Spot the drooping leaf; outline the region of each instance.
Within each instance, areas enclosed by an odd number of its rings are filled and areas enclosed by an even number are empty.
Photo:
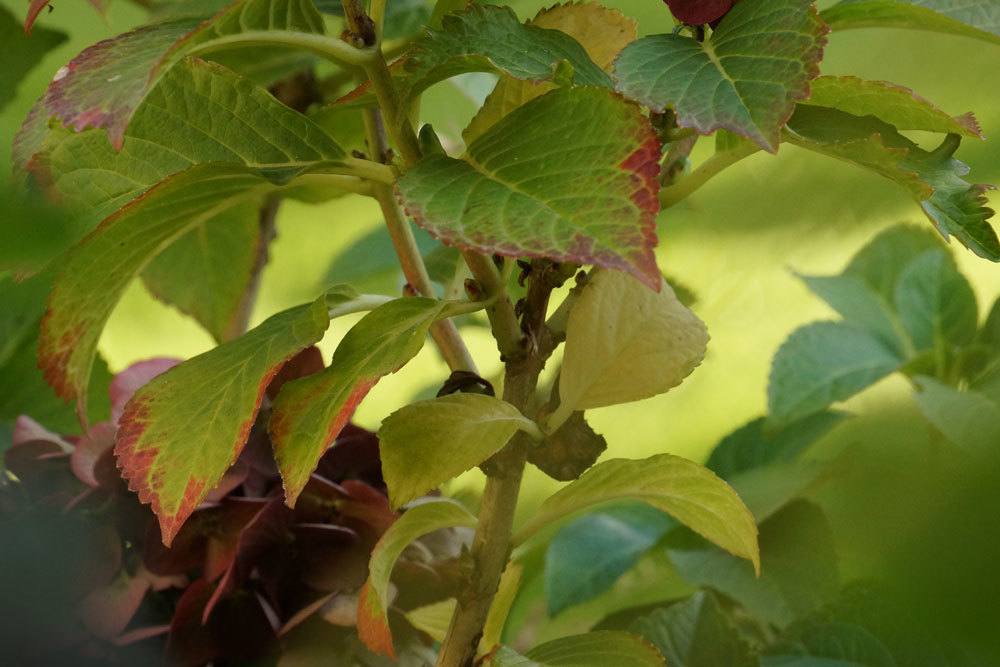
[[[750,422],[723,438],[713,450],[706,464],[708,468],[724,479],[730,480],[738,474],[779,462],[787,462],[797,459],[800,454],[842,422],[849,415],[835,411],[823,411],[779,428],[768,428],[767,418],[760,417]]]
[[[686,600],[656,611],[639,619],[631,626],[631,630],[653,643],[664,657],[668,665],[680,667],[753,667],[757,664],[749,643],[742,639],[733,624],[723,611],[712,593],[701,591]]]
[[[66,41],[67,36],[63,33],[45,28],[36,29],[30,36],[25,34],[20,24],[8,8],[0,5],[0,44],[3,44],[3,67],[0,71],[0,110],[13,100],[19,84],[26,74],[36,66],[46,54]]]
[[[285,490],[286,503],[293,505],[319,460],[348,421],[359,403],[380,378],[398,370],[417,354],[423,346],[430,326],[439,319],[450,315],[448,302],[419,297],[394,300],[375,309],[364,317],[348,332],[335,351],[329,367],[324,371],[286,384],[275,399],[269,429]]]
[[[640,460],[612,459],[596,465],[579,478],[548,498],[515,537],[515,544],[520,543],[541,529],[584,509],[617,501],[638,500],[666,512],[683,524],[736,556],[750,560],[757,569],[759,562],[756,525],[752,515],[732,489],[706,468],[686,459],[668,454],[663,454]]]
[[[641,555],[655,544],[675,523],[660,511],[643,504],[631,504],[590,513],[562,527],[552,540],[546,552],[544,565],[546,597],[549,616],[555,616],[567,608],[592,599],[612,586],[616,580],[636,563]]]
[[[902,273],[896,285],[895,304],[900,318],[917,350],[928,350],[939,346],[954,347],[967,343],[975,336],[978,325],[978,308],[975,295],[970,284],[958,269],[952,257],[943,249],[934,249],[926,252],[912,261]]]
[[[261,172],[278,179],[293,178],[299,170],[261,170],[210,163],[193,167],[167,179],[107,219],[82,243],[68,253],[49,299],[47,312],[42,324],[39,346],[39,361],[47,379],[61,397],[85,406],[87,381],[98,338],[108,317],[128,284],[164,246],[201,224],[213,220],[237,207],[245,207],[249,216],[261,200],[290,186],[267,179]]]
[[[58,72],[49,88],[32,110],[15,142],[15,162],[24,165],[36,151],[50,117],[58,118],[63,124],[78,131],[93,127],[106,128],[112,144],[118,149],[122,147],[126,130],[136,110],[163,75],[196,47],[204,48],[214,39],[254,30],[283,30],[313,33],[323,33],[322,19],[311,0],[238,0],[209,20],[186,18],[145,26],[89,47]],[[259,47],[250,56],[259,62],[263,57]]]
[[[995,456],[1000,450],[1000,403],[983,394],[972,390],[960,391],[929,377],[917,377],[920,389],[914,397],[924,416],[951,441],[974,456]]]
[[[169,545],[185,521],[236,460],[246,442],[268,383],[286,361],[321,338],[329,323],[327,299],[323,296],[312,303],[291,309],[270,318],[247,334],[196,357],[158,376],[136,392],[125,408],[116,440],[115,453],[123,476],[143,503],[150,503],[160,522],[164,544]]]
[[[379,430],[381,460],[391,506],[397,508],[481,463],[501,449],[518,430],[529,429],[537,431],[537,427],[515,407],[497,398],[473,393],[456,393],[406,406],[387,416]]]
[[[992,186],[968,184],[963,178],[969,171],[967,166],[952,157],[960,142],[958,135],[948,135],[937,149],[927,152],[902,135],[892,126],[873,117],[859,117],[834,109],[823,107],[800,105],[787,125],[786,140],[798,146],[866,167],[896,182],[908,190],[945,239],[953,235],[964,245],[978,255],[992,261],[1000,261],[1000,241],[988,221],[994,212],[986,207],[985,192]]]
[[[591,61],[583,47],[571,37],[561,32],[522,24],[510,7],[473,3],[463,11],[443,16],[441,29],[428,29],[403,57],[390,67],[402,105],[408,106],[416,96],[435,83],[459,74],[471,72],[490,72],[530,81],[551,80],[568,69],[570,80],[577,85],[611,87],[611,81],[607,74]],[[366,84],[348,96],[341,102],[364,103],[374,102],[374,95]]]
[[[312,122],[275,100],[266,90],[220,66],[189,58],[171,68],[144,100],[127,131],[121,152],[113,150],[101,129],[76,133],[66,130],[53,131],[28,166],[37,181],[76,212],[73,219],[87,229],[167,177],[204,162],[226,162],[266,169],[342,158],[345,152]],[[261,197],[215,214],[180,237],[148,266],[144,276],[153,293],[195,317],[217,340],[227,339],[251,279],[261,240],[259,218]]]
[[[778,627],[785,627],[832,601],[841,588],[834,536],[828,521],[822,510],[814,504],[800,500],[788,505],[760,525],[761,575],[757,577],[748,564],[712,547],[688,545],[672,547],[668,553],[680,576],[694,586],[711,588],[736,601],[755,618]],[[702,645],[701,650],[712,648]]]
[[[827,30],[810,0],[741,0],[722,20],[716,29],[703,42],[678,34],[653,35],[641,39],[628,46],[617,59],[614,72],[617,88],[622,93],[658,111],[673,108],[680,126],[693,128],[704,135],[723,128],[747,138],[768,151],[777,152],[781,128],[793,113],[796,101],[808,97],[810,80],[818,75]]]
[[[952,117],[910,89],[890,82],[866,80],[851,76],[820,76],[812,82],[810,98],[801,101],[802,104],[833,108],[857,116],[871,115],[901,130],[920,130],[947,134],[953,133],[976,138],[984,138],[973,113]]]
[[[582,288],[570,312],[567,325],[566,346],[559,386],[560,407],[550,423],[556,423],[571,410],[582,410],[634,401],[660,394],[678,385],[699,365],[705,354],[708,336],[705,326],[694,314],[680,303],[669,285],[662,281],[659,293],[652,292],[629,276],[616,271],[597,271]]]
[[[992,0],[843,0],[837,4],[822,11],[822,18],[835,30],[842,30],[871,27],[904,28],[948,33],[1000,43],[1000,7]]]
[[[769,416],[775,425],[786,424],[823,410],[836,401],[845,400],[896,370],[901,365],[901,359],[870,334],[842,323],[818,322],[800,328],[791,334],[775,354],[770,375],[768,389]]]
[[[459,526],[472,527],[476,522],[476,518],[458,503],[445,499],[435,499],[410,508],[386,531],[373,550],[369,567],[369,577],[361,591],[358,604],[358,631],[362,640],[373,652],[394,657],[395,652],[386,614],[389,602],[388,597],[390,579],[394,565],[407,546],[419,537],[443,528]]]
[[[507,647],[501,647],[488,658],[486,664],[490,667],[604,667],[612,664],[616,667],[665,667],[664,659],[654,647],[641,638],[629,633],[613,631],[593,631],[585,634],[565,637],[550,641],[535,647],[522,656]]]
[[[809,624],[793,632],[790,637],[783,638],[760,659],[760,667],[897,667],[897,663],[883,643],[863,627],[845,623],[834,622],[822,624]]]
[[[615,9],[611,9],[592,2],[569,2],[541,10],[529,24],[536,27],[562,31],[577,41],[585,50],[594,63],[604,70],[609,69],[614,58],[626,45],[635,40],[637,32],[636,22]],[[531,100],[551,90],[555,84],[527,79],[520,79],[504,74],[463,133],[466,144],[470,144],[506,115]]]

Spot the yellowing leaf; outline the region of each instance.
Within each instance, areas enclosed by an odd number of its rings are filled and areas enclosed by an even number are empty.
[[[408,544],[422,536],[439,529],[458,526],[473,527],[477,521],[466,509],[454,501],[441,499],[427,502],[407,510],[383,535],[373,550],[369,566],[369,576],[360,593],[358,608],[358,631],[361,639],[373,652],[391,656],[395,655],[392,639],[386,616],[387,597],[392,569]]]
[[[620,500],[641,500],[669,514],[688,527],[732,554],[751,561],[759,571],[759,554],[756,525],[753,516],[731,487],[705,467],[683,458],[668,454],[662,454],[641,460],[613,459],[597,465],[547,499],[514,538],[514,544],[520,544],[539,531],[582,510]]]
[[[573,38],[580,44],[598,67],[608,70],[613,60],[624,47],[636,38],[637,28],[635,21],[616,10],[589,2],[570,2],[541,10],[531,22],[532,26],[561,31]],[[462,133],[467,145],[480,136],[499,120],[520,106],[552,89],[554,84],[514,78],[506,74],[501,76],[496,86],[470,124]]]
[[[670,286],[664,282],[657,294],[624,273],[611,271],[597,271],[583,288],[570,312],[567,327],[566,346],[559,386],[561,405],[548,424],[550,430],[564,421],[573,410],[583,410],[634,401],[660,394],[680,384],[703,359],[708,339],[706,326],[688,309],[679,302]]]
[[[389,492],[390,504],[396,508],[481,463],[501,449],[519,429],[538,431],[537,427],[515,407],[497,398],[478,394],[457,393],[409,405],[398,410],[384,420],[379,431],[380,451],[383,472]]]

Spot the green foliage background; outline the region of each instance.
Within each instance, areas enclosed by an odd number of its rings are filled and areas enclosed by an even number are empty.
[[[730,169],[683,204],[660,216],[660,265],[697,295],[696,313],[707,323],[712,339],[705,363],[680,389],[646,401],[594,411],[589,420],[609,441],[607,456],[640,457],[667,451],[701,461],[720,437],[765,411],[765,388],[772,355],[787,334],[800,324],[833,315],[793,274],[794,270],[815,274],[837,273],[857,249],[884,227],[906,219],[926,225],[906,193],[889,182],[854,167],[783,145],[777,157],[759,153]],[[819,448],[830,457],[847,456],[855,465],[818,494],[830,513],[846,578],[885,572],[937,632],[989,636],[999,589],[993,556],[1000,550],[998,475],[986,469],[977,480],[933,443],[930,427],[918,416],[903,380],[895,376],[849,403],[846,408],[865,417],[837,429]],[[1000,46],[937,34],[888,30],[857,30],[831,35],[822,69],[824,74],[850,74],[907,85],[953,114],[975,111],[989,142],[965,141],[956,156],[970,165],[976,182],[1000,182]],[[375,201],[352,196],[317,208],[287,201],[279,216],[279,237],[272,250],[254,320],[314,297],[333,258],[381,222]],[[148,356],[189,356],[212,347],[210,339],[194,322],[156,301],[135,283],[111,319],[100,346],[113,371]],[[22,85],[15,101],[0,112],[0,178],[9,173],[10,142],[21,120],[58,67],[87,45],[127,29],[142,19],[141,10],[124,2],[113,3],[105,23],[82,0],[60,0],[43,24],[70,33],[70,40],[50,53]],[[414,363],[380,383],[359,410],[358,421],[370,428],[411,397],[439,384],[447,372],[428,345]],[[457,136],[475,109],[471,100],[458,116],[451,83],[442,83],[425,95],[424,114],[443,133]],[[1000,269],[956,247],[958,262],[975,287],[982,312],[1000,295]],[[638,19],[643,33],[670,31],[672,20],[660,0],[622,0],[606,3]],[[531,468],[520,514],[526,517],[555,484]],[[470,329],[468,337],[479,359],[495,359],[493,343],[485,329]],[[322,346],[327,357],[355,318],[345,318],[332,327]],[[510,2],[522,17],[530,17],[545,2]],[[456,481],[453,491],[479,483],[474,473]],[[22,0],[0,0],[19,16],[25,8]],[[696,162],[710,147],[706,140],[694,156]],[[992,207],[1000,206],[1000,196],[993,194]],[[389,278],[386,290],[399,286]]]

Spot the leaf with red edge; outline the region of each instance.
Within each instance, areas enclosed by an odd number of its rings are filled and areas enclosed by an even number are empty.
[[[78,131],[92,127],[106,128],[112,144],[117,148],[122,148],[125,131],[138,107],[166,72],[197,47],[204,51],[215,39],[254,30],[284,30],[322,34],[323,21],[312,0],[239,0],[208,20],[187,18],[149,25],[98,43],[85,50],[57,73],[44,96],[32,111],[16,143],[37,143],[49,119],[54,117]],[[29,158],[34,151],[28,147],[18,148],[17,154]]]
[[[39,15],[46,7],[50,5],[52,0],[31,0],[24,23],[24,32],[30,34]],[[106,0],[88,0],[89,4],[97,11],[103,14],[106,9]]]
[[[156,377],[182,362],[181,358],[158,357],[139,361],[133,363],[114,376],[109,386],[109,393],[111,401],[111,412],[113,422],[117,423],[120,418],[126,404],[132,397],[136,391]]]
[[[398,180],[398,195],[409,216],[443,242],[483,253],[587,263],[627,271],[653,289],[659,289],[661,277],[652,251],[656,243],[655,219],[658,209],[660,144],[649,122],[638,108],[605,89],[577,87],[554,90],[516,109],[470,145],[463,160],[437,154],[426,157]]]
[[[125,407],[116,441],[115,452],[123,475],[143,503],[150,503],[159,520],[164,543],[168,546],[185,521],[236,460],[246,442],[268,383],[286,361],[321,338],[329,323],[326,298],[322,297],[311,304],[296,307],[273,316],[245,335],[196,357],[157,377],[138,391]]]
[[[673,15],[681,22],[692,25],[702,25],[716,21],[725,15],[733,6],[736,0],[664,0]]]
[[[701,41],[677,33],[647,36],[627,46],[616,61],[614,73],[619,91],[657,111],[672,108],[676,114],[678,125],[694,129],[703,134],[725,129],[748,138],[766,150],[776,153],[780,139],[780,130],[795,109],[795,101],[809,97],[809,81],[817,77],[828,28],[819,18],[813,0],[741,0],[723,19],[710,36]]]
[[[358,631],[362,640],[373,652],[394,657],[395,653],[386,614],[390,579],[394,565],[407,546],[416,539],[439,529],[458,526],[473,527],[476,523],[476,518],[458,503],[445,499],[436,499],[416,506],[405,512],[381,538],[373,551],[369,567],[369,577],[361,591],[358,606]]]
[[[269,425],[275,456],[284,482],[286,501],[292,507],[316,467],[322,455],[345,426],[360,402],[381,377],[397,371],[418,353],[424,344],[429,328],[435,321],[448,315],[448,302],[420,297],[396,299],[371,311],[348,332],[335,351],[329,367],[322,372],[285,384],[275,400]]]

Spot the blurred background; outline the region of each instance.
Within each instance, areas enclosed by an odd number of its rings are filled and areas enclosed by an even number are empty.
[[[701,461],[723,436],[766,411],[766,383],[772,356],[785,337],[800,324],[834,315],[808,291],[793,273],[826,274],[839,272],[853,254],[879,231],[900,221],[929,224],[907,194],[892,183],[855,167],[783,145],[778,155],[758,154],[724,172],[683,204],[660,214],[658,258],[662,269],[698,297],[693,309],[707,324],[712,339],[706,361],[679,389],[644,402],[592,411],[589,421],[610,443],[605,457],[640,457],[667,451]],[[985,656],[995,656],[1000,632],[1000,574],[1000,478],[993,469],[963,467],[934,447],[931,427],[919,416],[906,383],[894,375],[842,407],[858,416],[837,427],[821,442],[816,455],[847,459],[850,463],[812,495],[828,512],[844,579],[878,577],[886,581],[928,631],[965,639]],[[974,110],[988,141],[965,140],[956,156],[970,165],[973,182],[1000,183],[1000,46],[937,34],[891,30],[857,30],[831,35],[822,67],[823,74],[848,74],[891,81],[912,88],[953,115]],[[382,223],[374,201],[352,196],[319,206],[285,202],[254,316],[256,322],[279,310],[313,298],[330,280],[330,265],[344,266],[343,252]],[[99,346],[112,372],[151,356],[190,356],[212,347],[211,338],[191,320],[156,301],[136,282],[114,312]],[[113,2],[104,21],[81,0],[60,0],[40,23],[71,35],[38,65],[0,115],[0,179],[9,173],[10,141],[26,113],[57,69],[87,45],[137,25],[144,13],[126,2]],[[391,411],[440,382],[448,374],[432,346],[402,371],[383,380],[359,408],[357,422],[372,429]],[[458,114],[446,81],[428,92],[422,113],[439,131],[457,137],[475,110],[474,93]],[[973,284],[983,314],[1000,294],[1000,268],[952,244],[959,266]],[[639,20],[641,33],[669,32],[673,22],[659,0],[605,1]],[[500,370],[494,347],[484,328],[471,326],[465,332],[487,376]],[[519,511],[522,518],[558,484],[531,469]],[[353,320],[336,321],[321,346],[327,358]],[[452,492],[474,491],[481,480],[475,472],[455,482]],[[390,269],[379,279],[380,290],[398,289],[402,280]],[[531,17],[543,2],[510,2],[522,17]],[[0,0],[19,17],[26,5],[20,0]],[[692,157],[696,164],[711,148],[705,140]],[[11,211],[0,205],[0,220]]]

